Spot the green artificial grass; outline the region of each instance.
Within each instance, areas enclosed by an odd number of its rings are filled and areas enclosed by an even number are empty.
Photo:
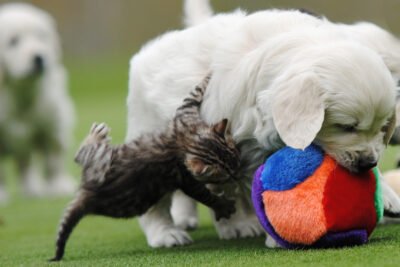
[[[0,230],[0,266],[43,266],[47,264],[55,266],[61,265],[66,266],[399,266],[400,254],[400,225],[380,226],[374,233],[369,244],[360,247],[336,249],[291,251],[278,249],[268,249],[264,247],[264,237],[226,241],[219,241],[205,208],[201,208],[201,223],[199,229],[191,233],[195,243],[189,246],[166,249],[153,249],[149,248],[136,220],[119,220],[100,217],[86,217],[78,226],[68,242],[64,260],[60,263],[49,263],[45,261],[54,255],[54,239],[60,215],[68,201],[67,199],[49,200],[33,200],[19,199],[1,211],[5,221]]]
[[[16,185],[12,163],[7,165],[8,187],[12,189],[12,199],[8,205],[0,208],[0,217],[3,222],[0,226],[0,266],[143,266],[308,266],[400,266],[400,225],[379,226],[373,234],[369,244],[352,248],[290,251],[286,250],[264,248],[264,237],[226,241],[219,240],[207,211],[203,206],[200,210],[201,219],[199,229],[191,233],[195,243],[189,246],[166,249],[150,249],[136,219],[130,220],[119,220],[101,217],[87,217],[81,222],[73,233],[67,245],[65,259],[60,263],[47,263],[47,259],[53,257],[55,237],[60,217],[65,207],[71,198],[53,199],[28,199],[21,196]],[[68,167],[74,176],[79,177],[79,169],[73,164],[72,157],[80,142],[87,133],[92,122],[106,121],[112,129],[113,142],[118,143],[123,141],[126,127],[126,109],[125,100],[127,92],[128,70],[128,56],[124,60],[96,61],[91,63],[78,61],[67,63],[70,74],[71,94],[75,102],[78,122],[75,132],[75,140],[68,155]],[[394,164],[397,149],[389,148],[381,164],[383,170],[391,168]]]

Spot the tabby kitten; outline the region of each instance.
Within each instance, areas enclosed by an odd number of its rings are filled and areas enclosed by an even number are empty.
[[[188,195],[213,209],[217,220],[221,218],[229,218],[231,214],[235,212],[234,201],[214,195],[205,187],[204,182],[222,182],[231,178],[239,166],[239,153],[230,135],[226,131],[227,123],[226,119],[212,126],[208,125],[200,119],[199,110],[209,78],[206,78],[190,95],[177,110],[174,119],[162,133],[150,135],[144,135],[129,143],[116,146],[109,145],[108,130],[106,124],[93,124],[89,134],[77,153],[75,161],[83,167],[81,186],[75,198],[66,210],[60,225],[56,245],[56,252],[52,261],[62,260],[67,240],[73,229],[84,216],[90,214],[108,216],[118,218],[128,218],[143,214],[166,194],[179,188]]]

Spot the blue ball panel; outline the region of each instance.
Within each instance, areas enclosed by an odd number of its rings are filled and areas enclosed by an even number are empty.
[[[298,184],[302,182],[314,173],[316,169],[320,166],[323,161],[324,157],[323,151],[318,147],[314,145],[311,145],[304,150],[295,149],[288,147],[283,148],[272,155],[268,158],[264,166],[264,169],[261,175],[261,179],[264,190],[270,190],[279,191],[292,189]]]

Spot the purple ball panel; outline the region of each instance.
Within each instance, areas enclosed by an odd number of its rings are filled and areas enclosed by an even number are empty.
[[[261,174],[264,169],[264,165],[261,165],[256,171],[253,179],[252,190],[252,199],[256,214],[258,218],[260,223],[268,234],[275,240],[277,241],[279,245],[285,248],[294,248],[296,247],[283,239],[276,233],[265,214],[264,205],[262,197],[262,194],[264,191],[261,181]]]

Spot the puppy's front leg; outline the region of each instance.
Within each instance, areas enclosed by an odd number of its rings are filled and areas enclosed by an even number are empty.
[[[383,197],[384,205],[384,215],[388,217],[395,218],[400,218],[400,198],[396,193],[387,183],[384,179],[380,179],[381,183]]]

